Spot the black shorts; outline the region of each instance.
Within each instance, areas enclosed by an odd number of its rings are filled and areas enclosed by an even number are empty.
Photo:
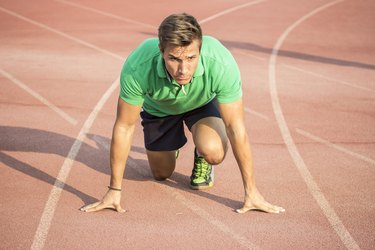
[[[141,112],[142,123],[144,134],[144,140],[146,149],[152,151],[169,151],[176,150],[184,146],[187,141],[184,131],[184,122],[191,131],[191,127],[199,120],[206,117],[221,117],[216,102],[216,98],[206,105],[188,112],[178,115],[172,115],[164,117],[160,117],[154,116],[144,111]]]

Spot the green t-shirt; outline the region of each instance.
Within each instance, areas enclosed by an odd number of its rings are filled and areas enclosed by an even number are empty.
[[[147,39],[129,55],[122,69],[120,80],[120,97],[126,102],[130,104],[137,105],[143,104],[143,108],[146,112],[159,117],[181,114],[200,107],[206,104],[216,97],[219,103],[228,103],[233,102],[241,98],[242,94],[240,74],[237,64],[230,52],[217,40],[208,36],[204,36],[202,40],[202,46],[198,65],[191,81],[182,88],[178,83],[170,79],[165,67],[163,59],[158,46],[159,40],[156,38]]]

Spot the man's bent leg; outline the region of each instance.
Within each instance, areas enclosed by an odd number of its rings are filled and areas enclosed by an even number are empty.
[[[193,189],[201,190],[213,187],[213,165],[216,165],[222,162],[225,156],[227,149],[227,139],[225,129],[223,122],[219,117],[209,117],[203,118],[198,121],[190,128],[193,135],[193,139],[196,147],[194,154],[194,167],[192,171],[190,186]]]
[[[149,163],[150,168],[154,178],[159,181],[165,180],[171,176],[175,168],[176,162],[176,151],[153,151],[147,150],[147,155]]]
[[[224,124],[221,118],[215,117],[207,117],[202,119],[197,122],[192,126],[191,131],[193,136],[193,140],[197,150],[201,156],[203,156],[206,161],[212,165],[216,165],[222,162],[224,158],[227,151],[227,146],[228,140],[227,138]]]

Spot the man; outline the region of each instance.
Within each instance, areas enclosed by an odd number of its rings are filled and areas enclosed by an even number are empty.
[[[284,209],[266,202],[256,188],[253,172],[251,151],[247,133],[245,128],[240,75],[237,64],[228,50],[218,41],[212,37],[204,36],[196,19],[190,15],[184,13],[168,16],[159,27],[159,39],[148,39],[132,52],[125,63],[121,73],[120,83],[121,87],[117,115],[113,131],[110,154],[111,177],[107,192],[101,201],[85,206],[80,210],[89,212],[112,208],[120,212],[124,212],[120,204],[122,182],[127,158],[130,150],[133,134],[139,114],[141,114],[148,160],[152,174],[156,180],[164,180],[171,176],[175,168],[178,151],[187,141],[184,132],[184,122],[191,132],[195,146],[194,163],[190,184],[193,189],[205,189],[214,186],[211,176],[212,166],[223,162],[227,149],[227,138],[229,138],[236,160],[241,172],[245,191],[244,206],[236,211],[242,213],[254,209],[272,213],[284,212]]]

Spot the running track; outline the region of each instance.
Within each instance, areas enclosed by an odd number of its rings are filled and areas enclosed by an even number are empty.
[[[0,7],[0,194],[0,249],[267,249],[375,249],[375,243],[375,35],[375,2],[370,0],[328,0],[188,1],[102,1],[38,0],[34,1],[0,0]],[[129,211],[121,215],[110,210],[97,213],[82,213],[79,208],[102,197],[109,179],[108,152],[118,93],[118,76],[125,58],[143,39],[155,36],[158,25],[167,14],[184,11],[195,15],[201,22],[204,33],[217,37],[229,48],[237,60],[242,73],[247,127],[251,138],[258,187],[268,201],[286,207],[286,212],[277,216],[254,211],[241,215],[232,211],[241,206],[243,190],[239,173],[232,154],[215,170],[215,188],[204,192],[192,191],[187,187],[193,158],[191,141],[182,150],[177,169],[170,180],[161,183],[151,180],[143,146],[142,129],[138,127],[126,171],[122,204]]]

